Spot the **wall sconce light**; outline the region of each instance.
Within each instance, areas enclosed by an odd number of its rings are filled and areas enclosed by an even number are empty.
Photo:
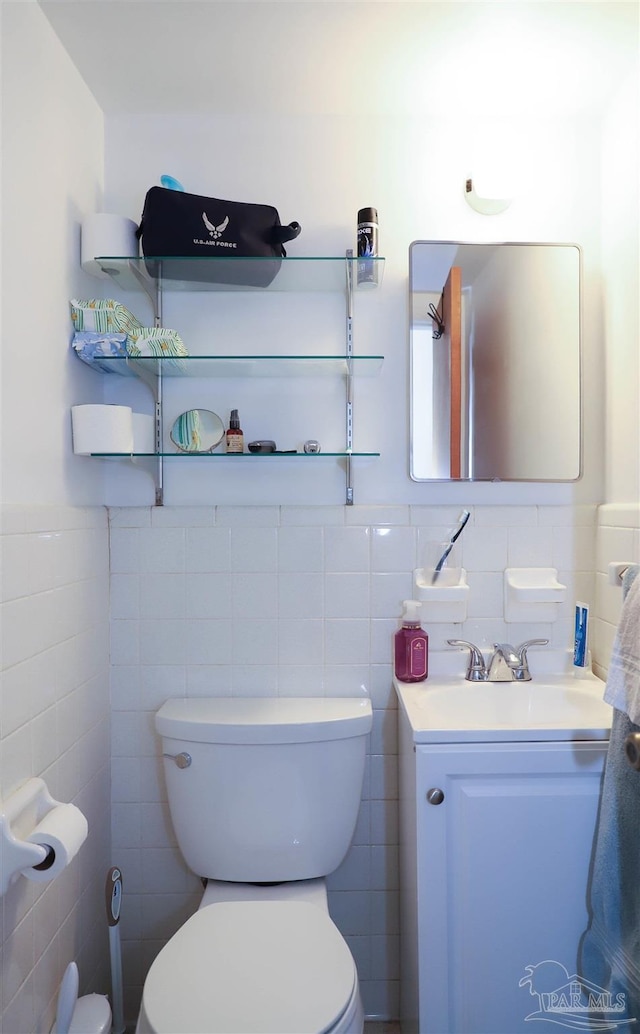
[[[472,177],[468,177],[465,181],[464,195],[467,202],[475,211],[483,215],[496,215],[501,213],[509,207],[513,198],[486,197],[476,191]]]

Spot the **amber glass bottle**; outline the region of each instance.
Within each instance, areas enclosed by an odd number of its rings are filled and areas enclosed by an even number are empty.
[[[230,454],[236,454],[243,453],[244,449],[244,436],[240,426],[238,414],[238,409],[232,409],[230,416],[229,427],[226,433],[226,452]]]

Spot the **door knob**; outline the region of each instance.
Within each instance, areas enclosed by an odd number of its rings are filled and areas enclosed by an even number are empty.
[[[426,796],[428,802],[433,805],[440,805],[444,800],[445,795],[442,789],[438,788],[432,788],[427,791]]]

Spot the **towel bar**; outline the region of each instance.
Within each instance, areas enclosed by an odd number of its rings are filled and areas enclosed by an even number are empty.
[[[629,568],[633,566],[633,562],[629,561],[628,562],[617,561],[608,563],[608,580],[609,584],[620,587],[624,577]]]

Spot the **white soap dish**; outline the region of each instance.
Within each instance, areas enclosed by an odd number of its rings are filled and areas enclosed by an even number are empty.
[[[506,568],[504,576],[504,598],[505,622],[524,622],[528,621],[545,622],[555,621],[557,615],[557,608],[566,598],[567,587],[558,581],[556,568]]]

